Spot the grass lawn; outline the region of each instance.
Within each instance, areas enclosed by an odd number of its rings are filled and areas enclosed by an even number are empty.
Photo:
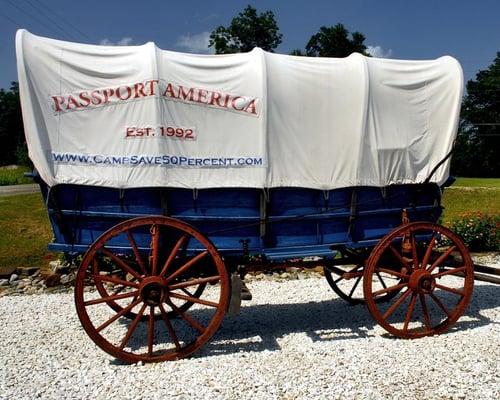
[[[449,188],[445,189],[443,197],[443,204],[445,208],[443,217],[443,221],[445,225],[458,218],[465,213],[476,212],[493,215],[500,215],[500,178],[457,178],[457,181]]]
[[[52,240],[52,233],[50,227],[46,209],[40,193],[32,194],[17,195],[5,197],[0,197],[0,268],[11,267],[17,267],[46,266],[50,260],[54,255],[47,251],[47,244]]]
[[[500,190],[500,178],[457,178],[455,182],[452,187],[469,187],[494,188]]]
[[[12,185],[23,184],[28,184],[33,183],[33,179],[24,177],[24,172],[31,172],[31,168],[20,166],[5,166],[0,168],[0,186]]]

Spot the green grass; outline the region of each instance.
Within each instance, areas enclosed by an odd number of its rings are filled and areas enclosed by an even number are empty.
[[[445,190],[443,197],[443,206],[445,207],[444,211],[443,220],[444,225],[448,224],[452,221],[458,219],[466,213],[475,212],[480,212],[484,214],[496,215],[500,215],[500,191],[488,189],[464,189],[457,188]]]
[[[452,187],[472,187],[493,188],[500,189],[500,178],[457,178],[456,182],[454,183]]]
[[[0,167],[0,186],[12,185],[33,183],[33,179],[24,177],[24,172],[31,172],[31,168],[20,166],[13,167]]]
[[[445,189],[442,203],[445,208],[443,218],[444,225],[448,225],[452,221],[460,218],[464,214],[474,212],[480,212],[484,214],[496,215],[500,215],[500,178],[457,178],[457,181],[450,187]]]
[[[47,265],[49,260],[55,255],[47,251],[47,244],[52,240],[52,233],[50,227],[46,209],[40,193],[32,194],[19,195],[4,197],[0,197],[0,268],[19,267],[29,267],[33,266],[42,267]]]

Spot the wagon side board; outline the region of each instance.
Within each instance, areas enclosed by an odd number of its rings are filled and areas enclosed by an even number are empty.
[[[301,188],[248,189],[242,188],[193,190],[189,189],[161,188],[120,189],[75,185],[59,185],[48,189],[42,181],[42,188],[54,234],[54,241],[48,246],[51,250],[76,254],[82,253],[104,232],[118,223],[131,218],[149,215],[165,215],[182,220],[192,225],[207,236],[224,256],[253,256],[260,255],[271,261],[279,261],[310,256],[333,257],[332,246],[345,246],[351,248],[372,247],[382,237],[401,223],[401,210],[407,208],[410,220],[436,222],[441,214],[441,190],[436,184],[396,185],[382,188],[372,187],[352,187],[325,191]],[[139,249],[149,250],[149,235],[145,234],[136,238]],[[124,239],[113,244],[116,249],[124,252],[131,251],[129,243]],[[194,243],[187,251],[196,253],[198,249]]]

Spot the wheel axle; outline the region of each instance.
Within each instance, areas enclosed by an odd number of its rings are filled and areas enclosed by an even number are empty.
[[[150,306],[158,306],[165,301],[168,297],[168,286],[162,278],[158,277],[148,277],[142,281],[139,290],[139,295],[143,302]]]

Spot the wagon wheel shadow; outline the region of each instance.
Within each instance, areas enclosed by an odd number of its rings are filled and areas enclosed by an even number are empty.
[[[373,319],[364,305],[353,306],[338,298],[334,298],[329,301],[272,305],[250,305],[242,308],[239,316],[227,318],[212,340],[192,357],[204,357],[213,355],[257,351],[273,351],[281,349],[278,339],[292,333],[304,333],[314,342],[343,340],[364,338],[376,336],[371,331],[377,324]],[[450,330],[440,335],[450,335],[460,331],[469,330],[492,324],[500,324],[481,314],[485,309],[500,307],[499,288],[492,285],[475,286],[472,300],[464,315]],[[392,340],[404,340],[388,334],[383,333],[383,337]]]
[[[367,326],[373,325],[373,321],[364,307],[352,307],[339,298],[327,301],[287,304],[259,305],[250,305],[242,308],[241,313],[237,316],[227,318],[211,342],[200,352],[199,356],[234,353],[250,351],[273,351],[281,349],[278,339],[292,333],[305,333],[313,342],[343,339],[352,339],[369,336]]]
[[[304,333],[314,342],[356,339],[377,336],[371,331],[377,324],[373,319],[364,305],[353,306],[338,298],[314,302],[285,304],[243,305],[239,314],[235,316],[226,316],[225,320],[211,341],[190,357],[195,358],[237,353],[269,351],[282,350],[278,340],[291,333]],[[461,331],[468,330],[491,324],[500,324],[484,316],[481,312],[488,308],[495,308],[500,306],[499,289],[493,285],[475,286],[472,300],[464,315],[450,330],[441,335],[449,335]],[[145,345],[147,334],[145,330],[138,329],[138,333],[130,345],[140,347]],[[192,316],[201,321],[206,320],[207,316],[204,310],[192,310]],[[389,340],[404,340],[384,333],[383,337]],[[120,360],[115,360],[114,364],[122,364]],[[165,336],[165,341],[170,340]]]
[[[472,300],[464,314],[467,319],[462,318],[458,320],[450,330],[446,334],[450,334],[454,332],[472,329],[482,326],[489,325],[500,325],[500,321],[495,321],[488,318],[481,314],[481,311],[500,307],[500,286],[492,284],[487,285],[476,285],[474,288]]]

